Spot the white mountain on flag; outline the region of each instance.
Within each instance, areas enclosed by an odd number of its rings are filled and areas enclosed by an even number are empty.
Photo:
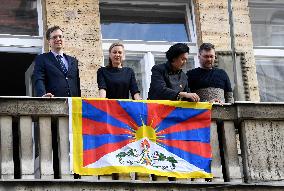
[[[113,152],[107,154],[94,163],[90,164],[85,167],[96,168],[100,168],[110,166],[140,166],[145,167],[152,170],[157,170],[166,172],[177,171],[175,172],[187,173],[197,171],[201,171],[201,169],[183,159],[168,151],[164,148],[151,141],[147,137],[131,143],[125,146],[120,149]]]

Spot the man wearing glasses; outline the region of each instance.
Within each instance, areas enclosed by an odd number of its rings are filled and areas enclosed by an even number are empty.
[[[200,63],[200,67],[194,69],[187,72],[188,82],[189,87],[191,91],[195,93],[200,97],[200,101],[206,101],[224,103],[232,103],[234,102],[232,89],[230,81],[228,76],[226,72],[222,69],[214,68],[215,54],[215,48],[213,44],[209,43],[203,43],[199,49],[199,56],[198,56]]]
[[[35,60],[35,64],[33,74],[33,81],[37,97],[80,97],[80,86],[78,64],[78,60],[75,58],[67,55],[63,53],[64,40],[63,32],[58,25],[50,28],[46,32],[46,38],[49,44],[50,48],[50,52],[41,54],[37,56]]]

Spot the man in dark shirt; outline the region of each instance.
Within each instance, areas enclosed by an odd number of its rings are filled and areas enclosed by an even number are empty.
[[[166,55],[168,62],[161,64],[156,65],[152,67],[151,83],[149,91],[148,98],[152,100],[178,100],[183,99],[191,101],[198,102],[200,97],[195,93],[189,93],[187,78],[185,74],[181,69],[187,61],[189,56],[189,47],[185,44],[181,43],[177,43],[169,48],[169,49],[166,53]]]
[[[200,67],[189,71],[187,73],[189,87],[191,91],[197,93],[199,96],[201,101],[212,101],[221,102],[232,103],[234,102],[232,89],[229,78],[227,74],[224,70],[212,67],[214,63],[215,57],[215,48],[213,44],[207,43],[203,43],[199,49],[199,55]]]

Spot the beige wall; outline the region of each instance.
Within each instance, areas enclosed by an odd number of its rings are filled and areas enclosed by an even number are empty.
[[[216,51],[231,51],[231,40],[228,9],[228,0],[220,0],[216,1],[210,0],[195,0],[195,12],[199,45],[204,42],[210,42],[216,45]],[[244,52],[246,63],[242,66],[244,71],[245,76],[243,77],[244,81],[244,86],[247,86],[249,97],[251,101],[260,101],[256,72],[255,60],[253,53],[253,46],[251,29],[248,6],[248,0],[233,0],[234,34],[235,32],[235,47],[237,52]]]
[[[249,15],[248,0],[234,0],[233,3],[234,24],[235,32],[235,41],[236,51],[239,52],[244,52],[246,61],[245,68],[242,69],[246,70],[246,74],[247,73],[246,77],[248,84],[249,91],[250,97],[252,101],[260,101],[260,100],[257,77],[256,72],[256,67],[253,50],[253,43],[252,36],[250,19]]]
[[[62,1],[54,0],[44,0],[43,3],[44,12],[46,17],[44,22],[47,28],[55,25],[59,25],[63,29],[66,42],[64,52],[75,57],[79,60],[79,64],[82,96],[87,97],[93,97],[98,95],[98,91],[96,77],[96,73],[99,66],[102,62],[103,55],[102,51],[102,47],[100,29],[99,9],[98,0],[60,0]]]
[[[44,0],[43,5],[46,18],[44,22],[47,27],[58,25],[63,28],[67,43],[65,48],[65,52],[76,57],[79,61],[82,97],[97,96],[98,92],[96,80],[96,72],[99,66],[102,62],[103,55],[100,29],[99,8],[99,0],[64,0],[60,1],[54,0]],[[228,0],[194,0],[194,4],[195,8],[194,12],[196,20],[198,41],[199,46],[203,42],[210,42],[215,44],[217,51],[231,51],[231,43],[228,8]],[[255,101],[259,101],[259,95],[255,63],[253,52],[253,46],[250,21],[247,4],[249,0],[233,0],[234,13],[235,39],[236,52],[244,52],[246,61],[243,68],[246,74],[243,79],[245,80],[250,100]]]

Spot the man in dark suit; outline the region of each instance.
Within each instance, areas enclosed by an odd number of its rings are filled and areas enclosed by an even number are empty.
[[[55,26],[48,29],[46,33],[46,38],[48,41],[51,51],[50,52],[41,54],[37,56],[35,60],[35,64],[33,74],[33,81],[37,97],[80,97],[80,85],[78,65],[78,60],[75,58],[67,55],[63,53],[64,41],[63,31],[61,30],[59,26]]]

